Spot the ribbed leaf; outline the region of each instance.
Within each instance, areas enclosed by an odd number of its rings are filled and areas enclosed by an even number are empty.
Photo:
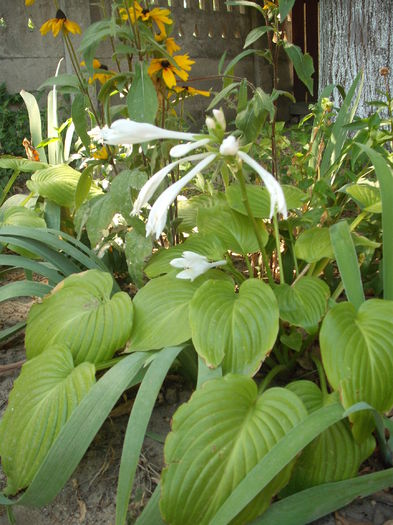
[[[5,210],[0,219],[0,226],[12,226],[34,228],[46,228],[45,220],[38,216],[33,210],[20,206],[11,206]],[[33,253],[17,245],[7,243],[8,249],[23,256],[33,258],[37,258]]]
[[[270,195],[268,191],[265,187],[252,184],[247,184],[246,187],[247,195],[253,215],[257,218],[269,218],[270,214]],[[239,184],[231,184],[226,191],[226,197],[229,204],[232,209],[244,215],[247,215],[247,211],[243,203],[241,190]],[[282,187],[285,197],[288,209],[295,209],[301,207],[306,196],[301,190],[294,186],[283,185]]]
[[[352,197],[353,200],[365,211],[375,213],[382,213],[382,205],[380,192],[378,188],[369,184],[354,184],[346,187],[345,192]]]
[[[197,217],[198,209],[202,207],[211,207],[217,205],[217,201],[220,202],[220,199],[224,206],[225,204],[225,199],[202,194],[203,195],[197,195],[187,200],[179,200],[178,205],[178,218],[182,220],[179,225],[179,231],[186,232],[190,232],[196,227],[197,223]]]
[[[361,463],[370,456],[375,447],[375,439],[370,436],[359,444],[355,441],[347,420],[342,420],[326,430],[305,448],[295,466],[288,486],[284,489],[283,494],[288,495],[319,484],[347,479],[356,476]],[[290,384],[286,387],[299,396],[310,413],[328,404],[336,397],[335,393],[324,398],[323,394],[316,384],[309,381],[297,381]]]
[[[309,263],[317,262],[323,258],[334,258],[333,249],[331,245],[329,230],[328,228],[321,228],[315,227],[301,233],[295,244],[295,254],[297,258],[307,261]]]
[[[14,386],[9,398],[9,403],[0,425],[0,453],[2,457],[2,467],[8,478],[6,493],[13,494],[25,487],[30,483],[59,432],[69,418],[73,411],[95,382],[95,366],[90,363],[83,363],[75,368],[71,353],[65,345],[51,345],[46,351],[36,358],[29,360],[23,365],[21,373]]]
[[[147,70],[147,64],[143,61],[139,61],[134,66],[134,78],[129,90],[127,97],[127,103],[129,118],[138,122],[143,122],[154,123],[156,114],[158,109],[158,102],[156,90]]]
[[[271,349],[277,337],[279,316],[277,302],[270,287],[257,279],[249,279],[240,286],[239,293],[235,293],[234,285],[229,282],[209,280],[198,289],[193,298],[190,305],[190,320],[193,343],[198,353],[206,362],[209,367],[216,367],[221,365],[224,373],[231,372],[252,375],[256,372],[266,355]]]
[[[191,251],[205,256],[209,259],[216,260],[221,260],[225,251],[220,240],[213,234],[205,235],[195,234],[189,236],[182,244],[171,247],[168,249],[161,249],[152,256],[145,268],[145,272],[148,277],[152,278],[174,270],[170,265],[170,261],[175,258],[181,257],[182,251]]]
[[[220,379],[208,381],[194,394],[189,402],[178,409],[173,418],[172,430],[166,441],[164,452],[167,466],[162,473],[162,489],[161,510],[165,521],[174,525],[203,525],[208,524],[220,506],[251,469],[295,426],[306,417],[307,413],[303,404],[295,394],[282,388],[272,388],[259,397],[255,383],[247,377],[230,374]],[[231,524],[245,523],[262,512],[268,506],[273,495],[285,485],[293,463],[289,463],[244,510]]]
[[[373,299],[362,303],[358,310],[350,303],[340,303],[330,310],[323,321],[320,336],[320,343],[324,368],[329,381],[333,388],[340,391],[343,405],[346,409],[358,401],[364,401],[372,406],[378,411],[383,412],[389,410],[393,404],[393,390],[391,386],[393,381],[393,301]],[[372,415],[364,413],[349,416],[354,423],[353,430],[355,437],[361,440],[368,436],[374,425]]]
[[[152,280],[137,293],[133,301],[134,307],[134,320],[130,348],[134,351],[142,351],[162,348],[168,346],[176,346],[191,338],[191,328],[189,322],[189,304],[195,292],[204,282],[210,278],[218,279],[225,278],[225,274],[217,270],[211,270],[196,279],[192,282],[179,279],[172,273]]]
[[[42,139],[41,116],[39,107],[36,98],[31,93],[21,90],[20,94],[23,99],[27,109],[29,118],[29,122],[30,132],[33,144],[33,145],[37,145],[41,143]],[[38,148],[39,158],[46,164],[47,160],[44,148]]]
[[[25,345],[28,358],[34,357],[42,352],[47,345],[55,343],[65,343],[71,350],[75,363],[86,361],[96,363],[110,359],[115,351],[123,347],[127,341],[131,332],[133,316],[133,307],[129,296],[124,292],[119,292],[110,297],[113,284],[113,279],[109,274],[98,270],[91,270],[77,274],[71,275],[55,287],[50,295],[40,304],[33,305],[30,311],[27,324]]]
[[[330,295],[329,287],[321,280],[317,278],[305,276],[301,278],[292,286],[285,284],[281,284],[272,288],[275,294],[278,302],[280,314],[280,318],[296,326],[299,326],[309,331],[315,329],[326,311],[327,305],[327,301]]]
[[[6,155],[0,155],[0,168],[16,170],[23,172],[32,172],[49,167],[48,163],[42,162],[32,161],[27,159],[23,157],[17,157]]]
[[[128,232],[125,237],[125,253],[129,274],[133,281],[139,288],[143,286],[143,268],[146,258],[152,253],[152,242],[151,238],[141,234],[134,229],[132,231]]]
[[[75,196],[78,183],[81,174],[69,166],[65,164],[55,166],[41,170],[33,174],[30,181],[26,183],[30,190],[52,201],[61,206],[68,207],[75,207]],[[90,189],[90,196],[101,193],[95,186]]]
[[[244,254],[251,253],[258,251],[259,247],[252,224],[249,218],[233,210],[227,205],[220,203],[218,210],[214,207],[210,208],[200,208],[198,212],[197,221],[198,230],[204,235],[215,234],[222,243],[226,250],[229,250]],[[258,221],[258,223],[264,243],[266,244],[268,237],[263,221]]]

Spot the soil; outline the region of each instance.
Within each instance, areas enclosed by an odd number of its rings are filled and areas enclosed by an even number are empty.
[[[119,409],[108,418],[92,443],[79,466],[61,492],[51,504],[39,509],[16,507],[14,513],[17,525],[115,525],[115,501],[118,471],[128,415],[121,415],[124,407],[120,404]],[[371,497],[357,500],[344,509],[316,521],[313,525],[393,525],[393,491],[379,492]],[[133,522],[146,504],[157,484],[163,464],[163,445],[155,439],[146,436],[143,446],[129,509],[129,524]],[[164,386],[157,402],[148,428],[149,432],[165,437],[169,430],[171,416],[179,405],[188,399],[190,393],[179,383],[173,382]],[[0,303],[0,330],[26,318],[32,300],[27,298]],[[23,342],[23,333],[6,342],[0,343],[0,365],[19,362],[25,358]],[[4,412],[12,385],[19,372],[18,368],[0,372],[0,415]],[[4,508],[0,507],[0,525],[7,525],[8,521]],[[4,486],[5,480],[4,476],[0,471],[0,485]]]

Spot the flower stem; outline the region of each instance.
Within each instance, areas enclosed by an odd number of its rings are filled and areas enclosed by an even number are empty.
[[[285,283],[283,264],[282,259],[280,247],[280,237],[278,225],[277,215],[278,214],[274,213],[273,218],[274,231],[275,235],[276,246],[277,256],[279,264],[280,274],[280,283],[283,284]]]
[[[268,278],[269,284],[273,285],[274,281],[271,270],[269,264],[269,260],[265,248],[260,228],[259,228],[251,209],[247,194],[245,179],[242,170],[239,165],[236,174],[237,179],[240,185],[242,196],[242,201],[246,209],[249,218],[252,224],[254,231],[256,237],[258,242],[259,247]]]

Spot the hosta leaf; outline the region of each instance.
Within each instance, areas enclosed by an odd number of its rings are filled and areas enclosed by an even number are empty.
[[[296,326],[299,326],[309,331],[314,329],[318,324],[325,312],[327,307],[327,301],[330,295],[329,287],[321,279],[306,276],[301,278],[292,286],[285,284],[281,284],[272,288],[275,294],[278,302],[280,314],[280,318]]]
[[[33,210],[20,206],[11,206],[4,211],[0,216],[0,226],[14,226],[34,228],[46,228],[45,220],[37,215]],[[30,251],[15,245],[11,243],[7,245],[8,249],[20,255],[36,259],[37,257]]]
[[[230,250],[242,254],[252,253],[259,250],[258,242],[250,219],[239,213],[220,203],[219,208],[200,208],[198,212],[197,221],[198,230],[204,235],[215,234],[222,243],[226,250]],[[258,220],[257,224],[260,229],[264,244],[267,244],[268,236],[263,222]]]
[[[297,258],[307,261],[309,263],[317,262],[323,258],[334,258],[333,250],[330,239],[329,228],[321,228],[315,227],[301,233],[295,244],[295,254]]]
[[[330,310],[323,321],[320,336],[320,343],[324,368],[329,381],[335,390],[339,390],[344,408],[349,408],[352,404],[363,401],[371,405],[378,411],[383,412],[389,410],[393,404],[393,301],[374,299],[362,303],[358,310],[350,303],[340,303]],[[363,439],[369,434],[374,425],[372,417],[369,413],[353,414],[350,418],[354,423],[353,431],[356,438]]]
[[[31,358],[41,353],[48,344],[63,343],[69,346],[76,364],[86,361],[96,363],[110,359],[116,351],[124,346],[128,339],[132,328],[133,308],[130,298],[125,292],[119,292],[110,297],[113,285],[112,277],[108,273],[97,270],[90,270],[69,276],[56,286],[50,295],[45,298],[42,303],[33,305],[29,313],[25,341],[27,357]]]
[[[253,215],[257,218],[269,218],[270,214],[270,195],[267,189],[262,186],[251,184],[247,184],[246,187],[247,194]],[[239,184],[232,184],[227,188],[226,195],[227,200],[231,208],[244,215],[247,215],[247,211],[242,200],[242,196],[240,186]],[[288,209],[295,209],[301,207],[306,196],[301,190],[294,186],[284,185],[282,187],[285,197]]]
[[[0,155],[0,168],[16,170],[23,172],[32,172],[49,167],[48,163],[42,162],[32,161],[27,159],[23,157],[17,157],[6,155]]]
[[[181,257],[181,254],[185,251],[191,251],[203,255],[212,260],[221,260],[225,251],[220,240],[213,234],[203,236],[198,234],[189,236],[181,245],[174,246],[168,249],[162,249],[154,254],[145,268],[145,272],[148,277],[152,278],[174,270],[170,265],[170,261],[175,258]]]
[[[359,444],[354,440],[348,421],[343,420],[330,427],[321,434],[305,448],[295,465],[289,484],[283,491],[285,496],[313,486],[328,482],[339,481],[355,477],[362,462],[371,455],[375,447],[375,440],[370,436]],[[309,414],[329,403],[335,396],[334,394],[324,397],[319,387],[310,381],[297,381],[290,384],[286,387],[299,396],[305,405]]]
[[[243,282],[236,294],[233,284],[229,282],[209,280],[198,289],[191,302],[190,309],[190,319],[193,343],[198,353],[206,362],[209,367],[216,367],[221,365],[224,373],[230,372],[251,375],[257,371],[262,361],[271,349],[276,339],[278,331],[278,311],[277,302],[270,287],[257,279],[251,279]]]
[[[172,431],[167,438],[164,451],[166,464],[162,477],[161,511],[166,522],[175,525],[207,525],[221,505],[245,476],[286,433],[306,417],[307,413],[303,404],[297,396],[288,390],[280,388],[273,388],[258,396],[256,385],[251,379],[243,376],[229,374],[222,378],[208,381],[194,393],[189,402],[181,406],[173,417]],[[274,494],[286,484],[292,466],[290,462],[266,487],[231,524],[247,523],[265,510]]]
[[[37,193],[43,197],[47,198],[61,206],[68,207],[75,207],[75,195],[81,173],[65,164],[43,169],[33,174],[30,181],[26,183],[28,187],[32,192]],[[101,192],[94,186],[92,186],[89,193],[90,197]]]
[[[227,279],[224,273],[217,270],[210,270],[192,282],[176,278],[176,273],[173,272],[167,275],[153,279],[144,286],[135,296],[133,301],[134,307],[134,321],[130,347],[132,351],[143,351],[178,345],[191,338],[191,328],[189,322],[189,304],[196,290],[208,279]]]
[[[2,467],[8,478],[7,493],[12,494],[25,487],[30,483],[59,432],[69,418],[73,411],[95,382],[95,366],[90,363],[83,363],[75,368],[71,353],[65,345],[52,345],[41,354],[23,365],[21,373],[15,384],[9,398],[9,403],[0,425],[0,453],[2,457]]]
[[[375,213],[382,213],[382,206],[380,190],[376,187],[369,184],[354,184],[346,187],[345,192],[352,197],[353,200],[365,211]]]
[[[196,227],[197,223],[197,214],[199,209],[206,207],[213,207],[217,206],[219,202],[222,202],[225,207],[225,200],[215,197],[208,195],[198,195],[186,200],[178,200],[178,218],[182,220],[179,225],[179,231],[186,232],[191,232],[192,229]]]
[[[127,264],[129,274],[133,281],[139,288],[143,286],[143,268],[146,258],[151,255],[152,247],[152,241],[150,237],[147,238],[134,229],[129,232],[128,231],[125,237],[125,253]]]

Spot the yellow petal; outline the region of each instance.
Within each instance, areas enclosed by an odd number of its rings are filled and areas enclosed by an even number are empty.
[[[149,66],[148,71],[149,76],[151,76],[153,75],[162,69],[161,60],[159,59],[152,59],[152,60]]]
[[[55,19],[55,20],[52,25],[52,32],[54,37],[57,37],[61,29],[64,25],[65,19]]]
[[[79,25],[76,22],[66,19],[64,23],[64,26],[66,30],[74,34],[78,33],[79,34],[81,33],[81,29]]]
[[[44,23],[41,27],[40,29],[40,33],[43,35],[47,34],[52,28],[52,24],[57,21],[55,20],[57,19],[50,19]]]
[[[34,4],[35,0],[25,0],[25,4],[26,6],[30,6]]]
[[[171,55],[175,52],[179,50],[180,50],[180,46],[178,46],[173,37],[168,37],[165,43],[166,44],[166,48],[169,54]]]
[[[168,88],[171,88],[176,85],[176,80],[174,75],[171,69],[167,68],[165,69],[163,69],[163,73],[162,73],[164,81]]]
[[[183,55],[178,55],[173,57],[176,63],[179,67],[180,68],[190,72],[191,69],[191,65],[195,63],[195,61],[191,60],[187,54]]]
[[[172,67],[172,69],[176,75],[184,81],[187,81],[189,76],[187,72],[181,69],[179,69]]]

